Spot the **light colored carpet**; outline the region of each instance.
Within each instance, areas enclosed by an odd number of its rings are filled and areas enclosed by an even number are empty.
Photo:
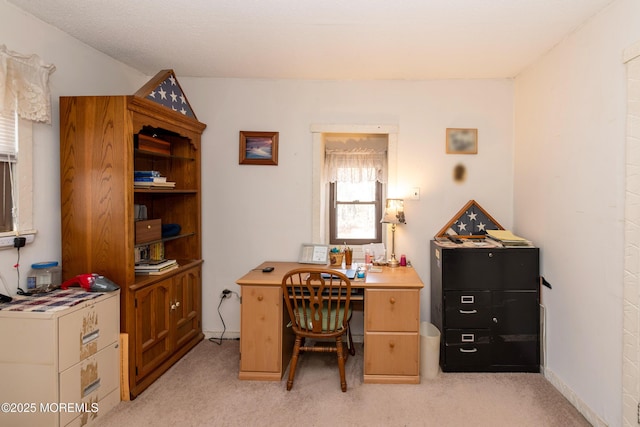
[[[98,426],[320,426],[516,426],[524,427],[557,426],[567,427],[590,425],[568,401],[540,374],[516,373],[440,373],[435,379],[422,381],[419,385],[391,385],[363,384],[362,344],[357,345],[357,354],[347,360],[347,393],[341,393],[335,354],[308,353],[301,356],[292,391],[286,392],[286,377],[279,382],[241,381],[237,379],[239,362],[239,341],[224,341],[221,345],[205,340],[197,346],[135,400],[118,404],[112,411],[98,419]]]

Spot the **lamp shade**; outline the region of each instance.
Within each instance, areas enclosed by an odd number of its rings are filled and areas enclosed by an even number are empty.
[[[405,223],[404,207],[404,203],[403,199],[387,199],[385,209],[381,223],[389,223],[394,224]]]

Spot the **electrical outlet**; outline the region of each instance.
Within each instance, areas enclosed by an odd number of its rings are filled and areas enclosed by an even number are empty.
[[[9,247],[14,247],[15,238],[17,237],[21,237],[25,238],[25,244],[28,244],[33,243],[35,238],[34,234],[24,234],[26,235],[14,236],[0,237],[0,248]]]

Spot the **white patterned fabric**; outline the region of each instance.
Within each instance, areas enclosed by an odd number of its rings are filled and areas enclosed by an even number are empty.
[[[44,64],[37,55],[24,55],[8,50],[4,45],[0,45],[0,112],[7,114],[16,111],[21,118],[39,122],[51,123],[51,99],[48,81],[50,75],[55,69],[55,65]]]
[[[325,154],[325,176],[328,182],[358,183],[365,182],[373,182],[378,181],[382,183],[386,183],[387,169],[387,165],[386,152],[378,152],[374,150],[366,148],[357,148],[350,150],[341,150],[333,151],[327,150]]]

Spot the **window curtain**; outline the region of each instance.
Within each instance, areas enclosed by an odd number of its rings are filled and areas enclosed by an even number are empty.
[[[8,115],[15,111],[20,118],[26,119],[38,122],[51,123],[51,96],[48,82],[50,74],[55,70],[55,66],[43,63],[37,55],[24,55],[8,50],[4,45],[0,45],[0,113]]]
[[[385,184],[387,180],[387,158],[386,151],[378,151],[368,148],[355,148],[348,150],[327,150],[325,153],[325,176],[328,182],[358,183],[365,182],[373,182],[378,181]]]

